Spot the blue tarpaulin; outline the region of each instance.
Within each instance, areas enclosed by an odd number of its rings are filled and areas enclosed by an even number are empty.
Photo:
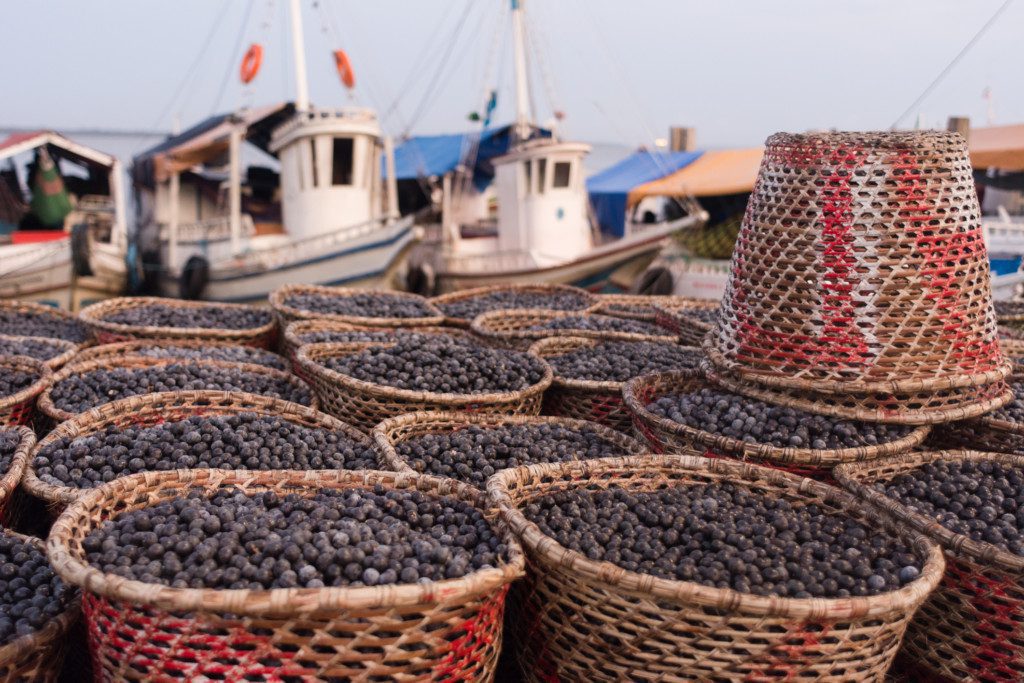
[[[413,180],[424,177],[441,176],[456,169],[459,164],[472,161],[474,166],[474,183],[481,190],[493,180],[494,171],[489,159],[505,154],[508,150],[511,139],[511,125],[483,130],[478,133],[450,134],[412,137],[394,149],[397,180]],[[550,136],[550,132],[541,130],[537,135]]]
[[[701,156],[701,152],[661,152],[639,151],[616,164],[590,177],[587,182],[589,197],[602,232],[617,237],[623,237],[625,230],[625,215],[629,191],[638,186],[673,173],[688,165]]]

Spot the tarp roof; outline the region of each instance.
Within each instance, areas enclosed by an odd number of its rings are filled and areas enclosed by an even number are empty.
[[[628,204],[633,205],[648,196],[717,196],[752,192],[763,154],[763,148],[705,151],[698,159],[675,172],[632,189],[629,193]]]
[[[653,152],[641,149],[614,165],[588,178],[587,189],[599,224],[603,232],[616,236],[622,236],[624,232],[627,197],[634,188],[672,173],[694,162],[701,156],[702,152]]]
[[[395,171],[398,180],[412,180],[433,176],[441,176],[453,171],[473,152],[474,180],[479,189],[491,181],[494,173],[490,160],[507,152],[512,141],[511,126],[506,125],[477,132],[410,137],[395,149]],[[550,131],[539,129],[534,134],[540,137],[550,137]]]
[[[99,165],[108,168],[113,167],[116,158],[75,142],[53,131],[43,130],[11,134],[0,143],[0,161],[43,146],[52,146],[62,150],[62,156],[82,163]]]
[[[220,114],[209,117],[180,134],[173,136],[135,157],[133,164],[133,175],[136,181],[151,186],[155,180],[164,180],[175,172],[182,172],[202,163],[212,160],[225,153],[229,145],[229,134],[234,126],[241,126],[245,129],[244,138],[262,150],[267,152],[272,131],[294,113],[294,105],[290,103],[278,103],[232,113]]]
[[[972,165],[976,168],[996,168],[1007,171],[1024,171],[1024,124],[1012,125],[972,128],[969,135],[969,148]]]

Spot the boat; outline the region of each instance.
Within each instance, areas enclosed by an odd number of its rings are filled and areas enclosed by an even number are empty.
[[[1024,200],[1024,124],[974,128],[970,129],[968,142],[982,212],[981,221],[988,251],[992,277],[993,298],[997,300],[1024,299]]]
[[[129,250],[127,233],[123,171],[120,162],[114,157],[76,142],[54,131],[40,130],[12,134],[0,143],[0,163],[6,162],[6,168],[0,172],[0,298],[33,301],[75,310],[85,305],[123,293],[129,270],[125,256]],[[19,163],[27,158],[24,184],[18,175]]]
[[[299,0],[290,1],[297,101],[244,110],[210,119],[138,156],[133,165],[146,253],[156,286],[162,295],[232,302],[265,301],[270,292],[289,282],[368,287],[393,287],[403,282],[406,256],[421,235],[412,216],[399,217],[391,140],[384,136],[374,110],[354,107],[327,109],[312,107],[308,97]],[[249,165],[242,179],[243,142],[272,157],[279,170],[260,164]],[[348,87],[355,82],[346,56],[342,79]]]
[[[555,130],[541,128],[533,119],[526,51],[525,1],[510,0],[515,73],[516,117],[511,127],[497,131],[487,128],[494,95],[483,118],[485,128],[474,136],[456,137],[447,145],[459,153],[438,155],[446,161],[423,174],[422,182],[434,181],[438,222],[424,228],[433,238],[411,258],[409,287],[417,292],[433,294],[491,285],[548,283],[571,284],[597,291],[628,289],[670,241],[672,236],[700,224],[707,216],[701,211],[668,222],[631,225],[619,235],[602,230],[590,206],[584,174],[584,161],[590,145],[560,139]],[[423,144],[411,150],[403,144],[402,156],[415,158]],[[494,143],[506,138],[506,150]],[[481,174],[489,181],[481,187]]]

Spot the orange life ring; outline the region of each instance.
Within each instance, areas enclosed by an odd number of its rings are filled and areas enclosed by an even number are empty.
[[[243,84],[249,84],[257,75],[261,65],[263,53],[263,49],[260,44],[252,43],[242,60],[240,72],[241,80]]]
[[[353,88],[355,84],[355,77],[353,68],[347,53],[343,50],[334,50],[334,56],[337,70],[342,83],[349,89]]]

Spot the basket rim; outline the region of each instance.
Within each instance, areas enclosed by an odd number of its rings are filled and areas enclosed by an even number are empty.
[[[646,447],[639,440],[600,423],[576,418],[539,415],[512,415],[493,413],[471,413],[456,411],[416,411],[386,419],[376,425],[370,433],[376,447],[380,462],[397,471],[416,472],[397,452],[396,445],[429,433],[445,432],[445,429],[436,429],[396,439],[394,432],[403,428],[421,426],[425,428],[429,425],[443,422],[458,427],[449,431],[453,432],[472,425],[498,427],[508,425],[535,424],[552,424],[588,429],[607,442],[627,449],[636,454],[646,452]]]
[[[7,501],[22,481],[30,460],[30,455],[38,441],[33,430],[28,427],[19,425],[20,426],[0,426],[0,431],[10,430],[18,432],[20,436],[18,444],[15,448],[9,469],[0,476],[0,504]]]
[[[49,620],[43,628],[19,637],[0,647],[0,663],[5,663],[36,651],[61,637],[79,617],[81,609],[81,591],[77,590],[78,595],[69,603],[67,608],[55,617]],[[47,549],[45,540],[22,534],[5,528],[2,533],[12,536],[36,546],[45,554]]]
[[[75,359],[76,364],[96,359],[114,357],[135,357],[134,350],[146,348],[233,348],[246,349],[258,354],[263,354],[278,357],[286,368],[287,359],[275,352],[264,348],[250,346],[233,340],[169,339],[150,338],[148,339],[138,339],[94,345],[81,351]]]
[[[152,326],[132,325],[110,322],[102,319],[102,315],[112,308],[125,307],[135,307],[156,304],[182,308],[228,308],[254,310],[264,310],[258,306],[245,304],[185,300],[166,297],[115,297],[86,306],[78,314],[79,319],[95,330],[127,335],[138,334],[146,334],[167,338],[203,336],[219,337],[224,339],[240,337],[258,337],[272,333],[278,323],[271,314],[269,323],[253,328],[216,328]]]
[[[849,463],[841,465],[833,470],[833,476],[842,487],[902,523],[937,540],[939,544],[957,555],[964,555],[972,559],[991,564],[1003,570],[1020,574],[1024,571],[1024,557],[1005,551],[990,543],[975,541],[967,536],[948,529],[936,520],[914,510],[909,506],[876,490],[866,482],[881,481],[876,478],[868,478],[873,470],[884,468],[899,468],[886,481],[899,474],[938,460],[970,461],[975,460],[1000,460],[1017,467],[1024,467],[1024,456],[962,449],[919,451],[885,458],[865,463]]]
[[[559,292],[576,294],[588,300],[588,305],[578,309],[569,309],[577,312],[587,311],[597,304],[597,295],[583,288],[563,283],[533,283],[529,284],[498,284],[458,290],[431,297],[427,300],[440,310],[441,305],[505,291],[542,292]],[[461,318],[447,315],[442,311],[447,320],[456,321],[468,326],[472,322],[472,318]],[[544,310],[557,310],[555,309],[540,309]]]
[[[58,369],[68,362],[80,352],[84,350],[88,342],[78,343],[60,338],[31,335],[0,334],[0,340],[28,340],[43,343],[53,344],[64,350],[61,353],[48,359],[35,359],[40,360],[44,363],[52,370]]]
[[[597,474],[605,484],[615,479],[617,472],[650,471],[657,468],[719,474],[731,481],[766,481],[771,484],[796,485],[798,490],[787,492],[789,498],[799,498],[804,494],[817,495],[829,501],[839,501],[845,506],[869,507],[850,493],[822,483],[775,469],[738,461],[677,454],[618,457],[529,466],[498,472],[488,480],[488,494],[527,551],[543,557],[545,562],[618,589],[705,607],[722,608],[760,616],[817,619],[869,618],[916,608],[938,584],[943,575],[945,562],[939,544],[924,536],[908,540],[908,545],[923,545],[927,552],[919,547],[917,555],[925,557],[921,575],[900,589],[873,596],[837,598],[796,598],[763,596],[707,586],[694,582],[665,579],[626,570],[607,561],[596,561],[563,546],[526,518],[510,495],[511,485],[517,488],[551,487],[553,476],[566,475],[576,480]],[[906,538],[907,533],[892,523],[890,533]]]
[[[858,393],[896,393],[912,391],[917,392],[933,390],[937,391],[987,385],[1006,379],[1013,371],[1012,364],[1006,359],[995,369],[977,373],[923,379],[901,380],[897,379],[866,382],[861,380],[847,381],[832,379],[806,379],[799,377],[755,371],[728,360],[715,345],[715,334],[704,337],[702,346],[707,358],[720,372],[732,374],[741,380],[768,387],[812,391],[818,393],[844,395]]]
[[[187,365],[199,365],[207,367],[228,368],[285,379],[298,384],[306,389],[310,396],[310,408],[318,409],[319,403],[314,389],[302,378],[290,372],[252,363],[198,359],[154,358],[138,356],[106,356],[69,364],[53,375],[52,381],[40,395],[37,404],[38,409],[49,418],[63,422],[83,413],[73,413],[57,408],[51,397],[51,390],[59,382],[73,375],[101,369],[127,369],[174,364]],[[91,407],[89,410],[111,403]],[[177,392],[151,392],[155,393],[179,393]],[[149,394],[136,394],[140,396]]]
[[[575,349],[586,345],[593,346],[608,341],[620,343],[663,343],[685,349],[700,351],[701,348],[675,342],[654,342],[647,340],[606,340],[601,338],[568,336],[569,337],[550,337],[538,340],[531,345],[529,351],[546,361],[548,356],[544,355],[552,346],[573,344]],[[587,380],[565,377],[558,374],[552,365],[553,378],[552,387],[595,392],[614,393],[620,393],[625,385],[629,380],[620,381],[604,380]]]
[[[635,419],[703,446],[752,458],[790,464],[807,464],[820,467],[872,459],[911,449],[921,444],[930,432],[930,425],[917,426],[906,435],[897,439],[870,446],[823,449],[786,447],[778,447],[763,443],[751,444],[738,439],[691,427],[654,414],[640,401],[638,393],[645,385],[656,380],[674,383],[693,382],[714,388],[714,384],[698,369],[647,374],[630,380],[623,388],[623,400]]]
[[[860,408],[846,409],[834,403],[825,403],[830,394],[822,394],[820,399],[814,398],[815,393],[811,390],[803,390],[809,397],[799,398],[791,395],[774,393],[769,389],[738,380],[719,370],[706,361],[701,367],[710,380],[728,390],[769,403],[778,404],[782,402],[792,407],[813,413],[849,419],[890,424],[931,425],[971,419],[999,408],[1012,400],[1013,394],[1008,385],[1004,392],[997,397],[983,400],[964,401],[954,406],[945,408],[890,411],[875,410]]]
[[[413,293],[386,289],[339,287],[320,285],[292,283],[277,288],[269,295],[268,300],[273,310],[286,322],[293,322],[301,320],[319,320],[343,322],[357,325],[385,327],[443,325],[445,318],[444,314],[426,298]],[[341,298],[361,294],[385,294],[404,299],[414,300],[424,304],[434,315],[403,318],[355,316],[332,313],[318,313],[290,306],[285,303],[285,297],[296,292],[316,292]]]
[[[616,319],[621,322],[621,318],[591,313],[587,310],[575,311],[554,311],[546,309],[500,309],[483,313],[475,317],[470,325],[471,330],[482,337],[506,341],[527,341],[538,340],[550,337],[567,336],[588,337],[609,340],[659,341],[676,342],[679,336],[664,328],[665,335],[628,332],[572,329],[533,330],[520,329],[499,331],[491,328],[490,324],[493,319],[511,317],[525,317],[529,316],[552,319],[561,317],[588,316],[598,316]]]
[[[61,319],[62,321],[76,323],[85,328],[86,339],[82,341],[68,340],[61,337],[44,337],[48,339],[59,339],[79,345],[88,346],[94,339],[93,331],[73,313],[59,307],[42,304],[36,302],[16,299],[0,299],[0,310],[12,310],[16,312],[32,312]]]
[[[352,355],[371,347],[391,346],[397,342],[322,342],[302,345],[296,352],[295,359],[299,366],[312,377],[317,377],[372,396],[399,399],[412,402],[441,402],[453,405],[477,404],[482,402],[501,403],[521,400],[543,392],[551,385],[553,374],[551,368],[547,363],[528,352],[520,352],[531,356],[540,362],[544,372],[542,378],[537,382],[522,389],[513,391],[465,394],[446,392],[432,392],[401,389],[358,379],[323,366],[311,357],[311,353],[330,355],[334,351],[344,352],[334,355]]]
[[[325,325],[333,331],[349,331],[388,332],[393,334],[401,331],[411,334],[446,334],[458,337],[474,336],[468,329],[443,325],[433,326],[404,326],[384,327],[373,325],[363,325],[342,321],[326,319],[301,319],[289,322],[285,327],[283,338],[285,347],[297,350],[306,343],[328,343],[326,342],[303,342],[299,337],[299,330],[305,326]],[[363,342],[339,342],[343,343],[365,343]]]
[[[258,472],[239,470],[172,470],[163,472],[141,473],[107,483],[71,504],[54,523],[46,544],[51,563],[63,580],[86,591],[108,598],[170,611],[223,612],[241,616],[264,616],[280,613],[299,616],[346,609],[355,610],[438,604],[489,593],[525,575],[525,559],[518,540],[502,520],[493,517],[490,522],[509,548],[509,559],[498,567],[477,570],[463,577],[420,584],[397,584],[382,586],[308,588],[243,589],[175,588],[158,584],[150,584],[105,573],[74,555],[67,544],[73,529],[93,508],[108,509],[112,506],[104,497],[146,488],[156,489],[179,484],[179,491],[196,486],[209,491],[221,486],[261,480],[269,485],[284,483],[310,493],[325,488],[365,488],[380,484],[390,487],[411,488],[442,497],[451,497],[472,503],[482,512],[486,512],[486,499],[480,491],[459,482],[426,475],[369,470],[352,471],[324,470],[302,472],[275,470]]]
[[[35,371],[38,375],[38,379],[27,387],[13,394],[5,396],[0,396],[0,409],[6,409],[32,399],[46,392],[52,384],[54,373],[45,362],[26,356],[8,356],[0,357],[0,370],[10,370],[19,369]]]
[[[144,410],[155,413],[164,413],[175,409],[177,404],[188,403],[197,410],[188,416],[208,414],[233,414],[248,412],[279,416],[287,420],[296,415],[322,423],[325,428],[340,432],[372,449],[373,443],[367,435],[341,420],[319,410],[281,399],[242,392],[207,391],[159,392],[128,397],[92,408],[61,423],[36,443],[27,456],[21,483],[25,491],[50,504],[68,505],[98,487],[84,488],[67,485],[58,486],[43,480],[36,475],[33,460],[43,450],[64,437],[77,438],[94,434],[98,431],[96,423],[114,419]],[[232,405],[202,405],[209,401],[239,401],[237,409]]]

